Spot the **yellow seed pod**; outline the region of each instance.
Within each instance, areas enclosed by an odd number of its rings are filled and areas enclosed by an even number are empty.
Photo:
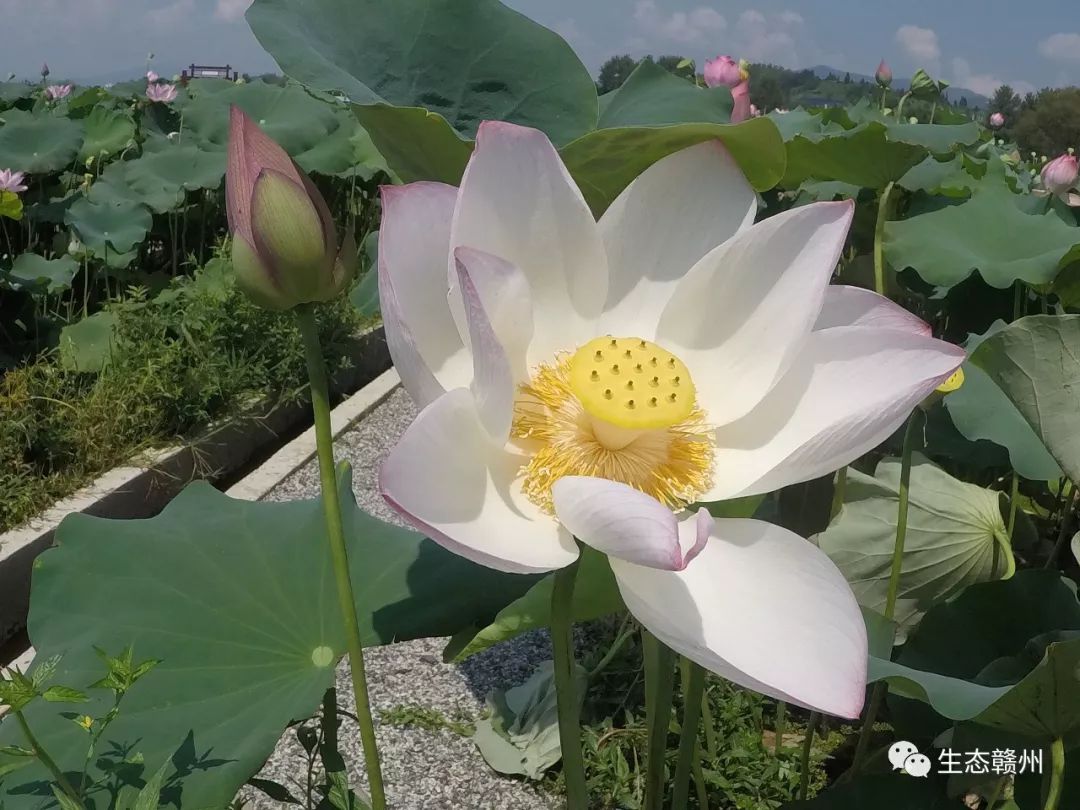
[[[687,366],[674,355],[654,343],[635,337],[615,338],[608,336],[593,340],[579,348],[570,360],[569,368],[571,389],[586,410],[591,416],[622,428],[637,430],[665,428],[685,420],[694,410],[696,392]]]

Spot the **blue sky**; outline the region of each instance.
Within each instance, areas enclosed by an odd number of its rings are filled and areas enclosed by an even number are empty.
[[[1047,85],[1080,84],[1080,17],[1076,13],[1076,0],[1037,0],[1020,8],[1004,0],[642,0],[507,0],[508,4],[565,36],[593,72],[610,54],[680,53],[700,60],[721,53],[796,67],[824,64],[870,74],[883,56],[899,75],[908,75],[920,65],[960,86],[987,94],[1004,81],[1023,91]],[[251,0],[0,0],[0,17],[8,34],[0,59],[0,73],[34,74],[41,61],[47,59],[55,75],[91,78],[142,68],[148,51],[156,53],[154,68],[167,76],[190,62],[229,62],[250,73],[275,67],[255,41],[241,15]]]

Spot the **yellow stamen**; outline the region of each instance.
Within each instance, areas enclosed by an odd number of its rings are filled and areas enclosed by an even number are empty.
[[[964,384],[964,373],[962,368],[958,368],[953,374],[940,385],[935,390],[944,394],[950,393],[959,389]]]
[[[516,402],[512,433],[532,455],[523,469],[523,492],[536,504],[552,512],[551,486],[560,478],[571,475],[592,476],[625,483],[677,510],[696,500],[710,485],[714,452],[711,429],[705,422],[705,415],[695,403],[695,389],[685,365],[666,350],[638,338],[614,339],[606,336],[583,346],[574,355],[562,354],[550,364],[541,364],[521,390]],[[624,363],[618,372],[597,357],[599,345],[642,362],[629,366]],[[665,372],[661,375],[642,371],[650,357]],[[638,389],[650,391],[642,396]]]

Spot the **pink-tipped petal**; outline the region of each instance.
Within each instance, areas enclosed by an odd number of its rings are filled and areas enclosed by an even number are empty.
[[[701,500],[710,501],[772,491],[786,485],[822,476],[851,462],[886,439],[903,423],[912,410],[961,365],[966,353],[959,347],[911,332],[862,326],[830,328],[812,333],[789,371],[747,417],[717,429],[713,487]]]
[[[780,527],[754,520],[718,520],[701,554],[682,571],[663,571],[611,558],[611,566],[628,609],[657,638],[678,653],[737,684],[804,707],[847,718],[858,717],[863,706],[866,682],[867,640],[862,615],[848,584],[829,558],[809,542]]]
[[[474,398],[478,416],[493,441],[502,444],[508,441],[512,422],[515,387],[509,359],[495,332],[468,268],[458,252],[456,262],[459,290],[461,294],[470,336],[470,349],[473,361],[473,377],[470,389]]]
[[[569,350],[595,337],[593,330],[604,303],[608,271],[599,229],[584,199],[547,136],[537,130],[501,122],[483,122],[478,129],[476,146],[463,177],[451,234],[451,245],[468,247],[490,253],[520,268],[529,284],[534,312],[534,336],[529,351],[529,363],[548,362],[557,350]],[[459,324],[463,324],[461,311],[454,316]]]
[[[815,331],[840,326],[864,326],[885,329],[893,329],[929,337],[932,331],[929,324],[887,298],[869,290],[845,285],[832,285],[827,288],[821,312],[814,326]]]
[[[723,55],[705,61],[703,76],[705,84],[709,87],[725,86],[731,88],[736,86],[743,78],[739,63],[729,55]]]
[[[447,304],[448,286],[446,272],[448,264],[450,229],[457,190],[445,184],[424,182],[400,186],[385,186],[382,190],[383,210],[379,242],[380,295],[392,289],[396,304],[395,319],[384,323],[395,364],[401,356],[409,376],[401,375],[406,388],[421,408],[432,402],[432,389],[427,380],[412,374],[417,359],[393,354],[395,345],[400,349],[410,342],[417,356],[445,390],[468,385],[472,377],[471,360],[463,344]],[[403,330],[408,332],[408,340],[399,333]]]
[[[517,475],[523,459],[493,443],[478,416],[472,394],[468,389],[454,389],[427,406],[407,430],[380,469],[380,489],[385,499],[416,527],[453,552],[491,568],[512,573],[540,573],[564,567],[577,559],[578,551],[571,535],[552,517],[544,513],[523,495]]]
[[[533,311],[528,281],[521,269],[497,256],[467,247],[458,247],[454,252],[457,266],[466,268],[494,333],[508,358],[515,383],[524,382],[528,376],[527,352],[533,333]],[[450,295],[451,307],[465,309],[461,301],[461,289],[452,289]],[[465,338],[470,334],[467,328]]]
[[[757,197],[737,164],[720,141],[708,141],[669,155],[649,167],[621,193],[599,220],[610,268],[610,286],[600,333],[652,337],[659,316],[679,280],[709,252],[752,224],[757,211]]]
[[[428,367],[402,314],[402,308],[389,274],[380,272],[378,280],[380,307],[389,354],[404,387],[414,402],[423,407],[444,394],[445,390]]]
[[[750,412],[794,362],[821,311],[828,283],[844,246],[854,209],[852,201],[811,204],[773,216],[747,229],[706,255],[677,285],[660,318],[656,341],[675,353],[688,365],[709,424],[727,425]]]
[[[556,515],[566,528],[581,541],[606,554],[638,565],[666,570],[682,570],[702,550],[713,522],[706,509],[679,522],[671,510],[653,498],[623,483],[594,477],[568,476],[557,480],[552,490]]]

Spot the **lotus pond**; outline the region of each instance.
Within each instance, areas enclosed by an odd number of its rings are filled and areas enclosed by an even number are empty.
[[[0,483],[0,518],[13,525],[149,442],[187,431],[260,392],[307,397],[317,433],[318,498],[245,503],[196,481],[151,520],[125,521],[70,514],[35,564],[27,628],[36,656],[29,669],[6,668],[0,688],[0,809],[219,808],[257,801],[342,809],[416,806],[406,790],[388,790],[376,729],[411,726],[470,739],[491,769],[568,808],[697,808],[1061,810],[1080,806],[1080,393],[1080,227],[1075,156],[1029,161],[1000,132],[1003,120],[946,105],[943,84],[921,70],[894,106],[884,63],[874,93],[850,106],[759,113],[747,65],[727,57],[667,69],[650,58],[604,95],[564,39],[494,0],[254,0],[246,20],[286,79],[146,81],[108,87],[0,84]],[[381,318],[408,412],[368,487],[396,520],[366,511],[331,434],[328,372],[341,363],[339,345],[371,317]],[[475,660],[533,633],[550,653],[524,680],[491,690],[481,713],[452,717],[417,701],[373,711],[364,663],[386,645],[435,638],[447,663]],[[283,738],[298,751],[295,779],[270,780],[263,768]],[[113,422],[122,442],[83,441],[104,429]]]

